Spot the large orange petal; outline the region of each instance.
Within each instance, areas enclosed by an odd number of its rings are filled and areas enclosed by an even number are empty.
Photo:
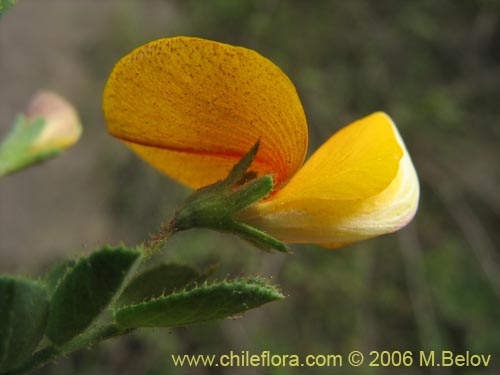
[[[153,41],[135,50],[120,60],[111,73],[104,92],[103,109],[110,133],[128,144],[134,151],[159,170],[190,187],[197,188],[214,182],[224,177],[235,163],[260,139],[260,148],[252,167],[259,175],[270,173],[275,174],[275,181],[278,187],[289,179],[302,164],[307,148],[307,126],[304,113],[294,86],[284,73],[270,61],[252,50],[197,38],[176,37]]]
[[[314,243],[329,247],[337,247],[382,234],[394,231],[409,222],[415,213],[418,204],[419,188],[417,176],[409,155],[395,126],[387,115],[379,112],[364,118],[344,128],[328,140],[307,162],[285,187],[267,200],[251,207],[241,216],[244,221],[259,228],[284,241]]]

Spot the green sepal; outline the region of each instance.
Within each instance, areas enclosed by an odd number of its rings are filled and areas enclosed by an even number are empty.
[[[267,175],[251,181],[235,190],[229,188],[219,189],[219,186],[210,186],[195,192],[188,198],[183,206],[176,214],[174,220],[174,225],[176,230],[184,230],[196,227],[202,227],[221,230],[231,229],[229,225],[234,222],[233,216],[240,211],[264,197],[271,191],[273,185],[271,176]]]
[[[277,250],[281,252],[290,252],[289,248],[281,241],[256,228],[244,223],[238,222],[233,222],[230,227],[232,232],[237,234],[241,237],[260,249],[266,251]]]
[[[173,327],[186,326],[206,321],[230,317],[270,302],[284,298],[280,291],[265,280],[252,278],[253,279],[241,279],[200,286],[195,288],[161,297],[138,304],[120,308],[114,312],[114,317],[118,325],[124,328],[153,327]]]
[[[36,164],[60,154],[60,149],[38,150],[33,151],[31,147],[36,138],[40,135],[46,124],[44,118],[38,118],[31,120],[22,115],[18,115],[11,131],[0,145],[0,176],[4,176],[21,170],[30,166]]]
[[[258,151],[260,145],[260,141],[257,141],[253,147],[247,152],[231,170],[225,180],[219,183],[222,186],[228,187],[232,187],[235,185],[244,183],[246,179],[246,174],[248,169],[251,165]]]
[[[138,263],[141,254],[138,250],[122,247],[106,247],[80,259],[74,267],[70,269],[58,283],[52,295],[51,304],[51,311],[47,328],[47,337],[57,345],[61,345],[84,331],[119,294],[123,288],[127,277]]]
[[[168,227],[174,232],[200,227],[236,234],[249,241],[261,249],[268,251],[273,249],[284,252],[289,251],[285,244],[262,231],[239,221],[237,217],[239,213],[269,195],[273,188],[273,179],[271,175],[266,175],[248,180],[254,172],[246,172],[258,151],[259,141],[252,148],[232,169],[226,179],[195,191],[177,212]]]
[[[12,369],[18,366],[29,357],[38,345],[45,331],[49,310],[48,293],[43,283],[25,278],[8,276],[0,276],[0,372],[4,372]]]
[[[142,272],[131,280],[118,299],[114,304],[115,307],[119,307],[136,304],[152,299],[167,295],[177,291],[181,291],[190,286],[204,281],[205,276],[191,267],[178,264],[160,264]]]

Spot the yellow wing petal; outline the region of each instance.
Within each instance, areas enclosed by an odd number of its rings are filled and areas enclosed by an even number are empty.
[[[150,164],[166,174],[193,188],[197,188],[214,182],[224,177],[233,165],[260,139],[260,148],[252,169],[260,174],[273,173],[278,186],[289,179],[302,164],[307,148],[307,126],[304,113],[294,86],[284,73],[270,61],[252,50],[201,39],[186,37],[176,37],[153,41],[135,50],[119,61],[111,73],[104,92],[103,108],[109,132],[126,143]]]
[[[295,200],[300,199],[316,199],[343,200],[362,199],[377,194],[387,187],[396,175],[402,154],[402,150],[396,139],[392,122],[386,114],[379,112],[366,117],[347,126],[336,133],[316,151],[284,188],[273,198],[279,200],[282,196],[291,197]]]
[[[388,116],[382,113],[376,113],[350,125],[336,134],[320,148],[291,181],[283,189],[266,201],[252,207],[245,212],[242,217],[246,222],[257,227],[282,240],[289,242],[316,243],[328,247],[340,247],[360,240],[395,231],[409,222],[415,214],[418,205],[419,187],[417,176],[410,157],[396,128]],[[343,142],[352,142],[350,146]]]

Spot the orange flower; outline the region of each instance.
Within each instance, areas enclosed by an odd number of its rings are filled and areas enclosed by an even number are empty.
[[[273,174],[274,189],[270,196],[246,209],[238,215],[238,219],[287,242],[308,242],[335,247],[397,230],[411,220],[417,208],[419,192],[418,180],[410,158],[394,124],[386,114],[379,112],[359,120],[337,132],[303,165],[308,143],[307,124],[300,100],[294,86],[285,74],[270,61],[252,50],[197,38],[177,37],[154,41],[136,49],[119,61],[111,73],[104,92],[103,109],[110,133],[121,140],[146,161],[167,175],[194,189],[214,183],[224,178],[241,157],[260,139],[260,148],[250,168],[258,176]]]

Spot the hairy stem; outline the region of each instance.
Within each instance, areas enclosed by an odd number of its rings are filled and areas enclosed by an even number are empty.
[[[75,351],[85,348],[90,348],[102,341],[115,337],[130,333],[133,329],[121,329],[115,323],[104,326],[98,327],[77,337],[60,347],[50,345],[35,352],[29,360],[20,367],[5,374],[6,375],[23,374],[34,370],[41,367],[50,362],[55,360],[61,356],[65,356]]]

